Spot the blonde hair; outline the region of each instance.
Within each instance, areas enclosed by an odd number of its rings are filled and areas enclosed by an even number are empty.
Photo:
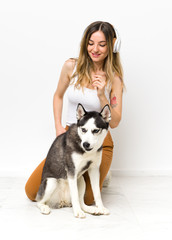
[[[123,71],[120,59],[120,57],[119,53],[113,53],[113,39],[116,38],[116,34],[114,29],[112,25],[107,22],[97,21],[92,23],[85,29],[81,42],[80,47],[79,57],[76,59],[76,69],[72,76],[71,75],[71,80],[78,76],[78,78],[75,84],[76,89],[77,88],[82,88],[86,86],[90,83],[91,83],[91,68],[93,71],[93,64],[92,60],[88,54],[87,49],[88,43],[91,36],[94,32],[98,31],[102,31],[104,34],[107,42],[108,50],[108,54],[104,61],[103,67],[103,71],[106,73],[106,77],[111,85],[113,77],[114,77],[114,73],[118,75],[120,78],[123,86],[124,86],[123,77]],[[73,84],[73,81],[71,81],[71,84]]]

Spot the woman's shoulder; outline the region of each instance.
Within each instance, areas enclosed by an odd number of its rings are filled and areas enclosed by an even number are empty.
[[[115,73],[114,72],[114,76],[111,83],[111,87],[112,91],[116,89],[123,89],[124,85],[123,81],[120,77],[119,74]]]
[[[76,63],[77,59],[73,58],[71,58],[67,59],[64,63],[64,66],[63,66],[68,74],[70,76],[71,76],[76,65]]]

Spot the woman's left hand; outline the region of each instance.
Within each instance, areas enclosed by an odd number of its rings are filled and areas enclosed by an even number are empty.
[[[97,93],[98,97],[99,97],[103,96],[105,92],[106,80],[106,74],[104,73],[100,73],[102,74],[97,74],[92,76],[92,86],[97,89]]]

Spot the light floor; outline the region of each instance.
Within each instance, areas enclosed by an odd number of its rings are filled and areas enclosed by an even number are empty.
[[[148,240],[160,239],[165,240],[172,239],[172,177],[113,177],[109,187],[103,189],[102,196],[104,204],[110,210],[111,214],[107,216],[94,216],[87,214],[86,219],[80,219],[74,218],[71,208],[67,208],[52,210],[51,215],[42,215],[34,202],[27,199],[24,190],[26,179],[22,178],[10,178],[0,177],[0,232],[3,240],[18,237],[14,239],[55,239],[59,240],[64,239],[74,240],[93,239],[105,239],[126,240],[130,239],[135,240],[139,240],[143,239]]]

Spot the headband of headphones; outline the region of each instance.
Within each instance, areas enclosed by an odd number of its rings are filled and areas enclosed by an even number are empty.
[[[121,39],[118,32],[116,28],[114,28],[116,34],[116,38],[113,39],[113,52],[116,53],[120,51],[121,43]]]

